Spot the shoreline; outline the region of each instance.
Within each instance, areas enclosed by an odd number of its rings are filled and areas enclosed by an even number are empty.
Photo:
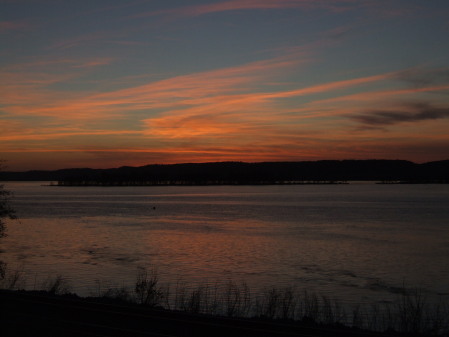
[[[60,335],[69,336],[205,336],[271,336],[275,337],[290,336],[364,336],[368,337],[385,336],[402,336],[397,333],[383,333],[338,325],[324,325],[305,320],[299,321],[260,318],[238,318],[194,313],[150,307],[107,298],[95,297],[82,298],[73,294],[57,295],[44,291],[0,290],[0,297],[2,304],[2,313],[0,317],[0,325],[2,329],[2,336],[56,336]]]
[[[174,186],[179,187],[187,187],[196,186],[200,187],[215,186],[299,186],[304,185],[308,186],[313,185],[355,185],[362,184],[385,185],[448,185],[449,181],[373,181],[372,180],[366,181],[360,181],[346,181],[324,182],[307,181],[305,182],[272,182],[250,183],[233,183],[229,182],[217,183],[157,183],[159,184],[152,183],[73,183],[75,184],[57,183],[42,184],[39,186],[48,187],[170,187]]]
[[[156,270],[141,269],[133,286],[117,288],[100,289],[89,296],[80,296],[72,292],[70,287],[62,276],[49,280],[38,290],[25,290],[20,286],[18,273],[3,279],[4,283],[0,289],[0,301],[1,305],[0,324],[3,336],[55,336],[65,335],[60,329],[72,329],[79,336],[261,336],[449,336],[449,300],[443,296],[438,303],[429,302],[425,292],[417,288],[399,288],[397,302],[369,305],[357,304],[346,308],[340,301],[322,294],[297,289],[293,287],[281,288],[271,287],[260,293],[253,293],[245,282],[237,283],[231,281],[221,290],[202,285],[192,288],[185,284],[177,284],[175,288],[161,284]],[[38,333],[26,327],[38,327]],[[100,331],[94,332],[90,329],[100,327]],[[196,333],[184,333],[186,329]]]

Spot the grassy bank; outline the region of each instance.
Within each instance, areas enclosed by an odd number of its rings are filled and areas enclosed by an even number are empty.
[[[99,283],[97,289],[92,292],[91,299],[121,303],[134,303],[143,307],[164,309],[173,311],[233,318],[255,318],[265,320],[288,322],[298,322],[309,325],[343,327],[343,326],[365,330],[385,332],[393,334],[449,336],[449,302],[442,299],[437,303],[430,303],[422,290],[403,287],[398,294],[397,302],[354,306],[350,308],[339,301],[330,297],[294,287],[271,287],[256,293],[244,282],[229,281],[215,285],[207,284],[193,286],[181,281],[174,284],[161,283],[157,270],[140,268],[137,273],[134,286],[104,287]],[[46,280],[33,288],[43,290],[52,295],[61,295],[70,293],[70,285],[61,275]],[[17,290],[23,288],[26,283],[19,272],[8,272],[6,269],[2,275],[0,286],[4,289]]]

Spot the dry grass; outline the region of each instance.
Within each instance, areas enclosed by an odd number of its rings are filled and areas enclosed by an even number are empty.
[[[234,317],[255,317],[267,319],[294,320],[309,324],[343,325],[378,331],[395,331],[410,335],[421,335],[449,336],[449,301],[443,297],[436,303],[429,301],[422,290],[403,288],[395,302],[367,305],[356,305],[352,309],[333,298],[293,287],[278,288],[271,287],[255,294],[246,283],[229,280],[223,284],[218,283],[193,286],[179,280],[173,288],[168,284],[161,284],[158,271],[154,268],[149,269],[139,268],[134,286],[105,287],[97,280],[97,291],[95,296],[137,303],[143,305],[200,314],[207,314]],[[25,284],[22,271],[11,272],[3,265],[0,281],[0,287],[4,289],[21,289]],[[63,294],[69,291],[67,280],[59,275],[53,278],[49,278],[41,285],[41,289],[53,294]]]

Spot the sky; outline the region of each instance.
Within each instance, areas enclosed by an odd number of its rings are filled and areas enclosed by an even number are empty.
[[[449,159],[449,1],[444,0],[79,0],[0,0],[0,156],[8,170],[56,169],[74,167],[107,168],[111,167],[194,162],[243,161],[247,162],[340,159],[397,159],[421,162]]]

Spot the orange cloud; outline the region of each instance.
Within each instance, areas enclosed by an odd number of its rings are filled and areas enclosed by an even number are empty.
[[[11,65],[0,70],[0,95],[4,109],[7,113],[14,114],[33,114],[34,109],[38,109],[47,105],[56,103],[69,98],[79,98],[79,94],[72,92],[59,92],[47,87],[60,83],[65,83],[86,74],[89,68],[109,64],[112,62],[112,58],[98,58],[96,59],[75,60],[73,59],[61,59],[38,61]],[[81,71],[76,68],[83,69],[87,71]]]
[[[90,156],[102,156],[115,163],[114,155],[127,156],[135,155],[136,163],[144,163],[144,157],[161,162],[235,160],[257,161],[264,160],[290,160],[328,158],[330,152],[337,158],[344,158],[349,151],[342,144],[353,142],[360,144],[361,151],[364,145],[382,141],[377,134],[368,131],[347,133],[353,126],[352,120],[338,117],[358,112],[359,105],[353,103],[365,100],[369,104],[397,95],[442,90],[448,85],[430,85],[424,88],[396,89],[372,91],[380,86],[390,87],[398,72],[393,72],[301,87],[292,89],[292,83],[277,83],[274,79],[282,72],[297,68],[304,63],[307,55],[300,50],[295,50],[289,55],[232,67],[179,76],[113,91],[93,93],[73,92],[68,95],[49,89],[50,85],[71,79],[74,73],[58,75],[10,71],[4,71],[6,82],[2,84],[3,111],[9,118],[16,117],[25,121],[32,116],[32,121],[25,123],[17,133],[7,132],[1,136],[2,143],[8,143],[10,157],[18,151],[36,153],[40,151],[57,152],[62,154],[75,153],[85,161]],[[109,58],[72,63],[71,60],[59,60],[64,65],[79,65],[84,68],[110,62]],[[62,138],[71,139],[63,147],[53,140]],[[348,90],[358,90],[357,94],[348,94]],[[95,146],[85,146],[94,140]],[[101,121],[101,129],[95,126]]]
[[[277,101],[288,98],[340,90],[389,78],[392,74],[385,74],[317,85],[299,89],[273,92],[239,93],[255,89],[255,83],[264,82],[270,71],[286,68],[298,64],[297,60],[292,61],[281,58],[251,63],[247,65],[176,77],[136,87],[108,93],[103,93],[80,98],[58,101],[38,107],[20,106],[11,107],[9,111],[20,114],[32,114],[42,116],[53,116],[59,119],[87,120],[118,117],[131,111],[152,111],[158,109],[165,111],[159,116],[143,119],[144,124],[148,129],[144,132],[152,137],[177,138],[224,134],[233,135],[248,132],[249,126],[257,125],[257,132],[263,131],[261,126],[270,127],[279,123],[280,113],[274,113]],[[283,117],[297,120],[300,116]]]
[[[338,136],[329,134],[304,137],[299,137],[288,142],[270,142],[269,138],[264,142],[258,142],[246,144],[215,144],[211,145],[194,143],[190,144],[169,144],[158,148],[132,147],[116,149],[91,146],[73,149],[59,148],[50,149],[44,148],[25,149],[18,151],[4,152],[0,150],[1,155],[16,165],[15,158],[19,164],[22,157],[34,158],[35,168],[39,168],[40,164],[47,165],[48,160],[60,160],[64,167],[116,167],[121,165],[125,162],[129,165],[144,165],[150,163],[209,162],[214,161],[237,160],[250,162],[288,160],[345,159],[350,158],[359,159],[374,158],[396,159],[403,157],[405,153],[414,154],[414,160],[419,161],[437,160],[447,154],[448,138],[439,138],[425,137],[419,140],[412,139],[405,137],[381,137],[381,135],[370,137]]]
[[[51,92],[42,87],[71,77],[74,74],[56,75],[45,74],[33,76],[29,74],[10,74],[11,79],[3,84],[5,110],[11,114],[24,115],[51,116],[60,119],[89,120],[100,119],[113,116],[120,117],[131,111],[140,111],[156,109],[171,109],[181,106],[187,106],[198,104],[203,100],[218,95],[239,90],[243,92],[248,91],[254,88],[254,83],[263,83],[266,76],[280,69],[297,65],[300,61],[282,57],[268,60],[255,62],[241,66],[175,77],[131,88],[85,96],[81,93],[72,93],[70,97],[64,97],[58,92]],[[27,101],[31,104],[22,104]]]
[[[28,129],[18,128],[17,126],[12,129],[10,125],[6,125],[9,131],[0,135],[0,140],[5,142],[10,141],[46,140],[77,136],[110,136],[133,135],[139,135],[143,134],[139,131],[115,130],[81,130],[75,131],[69,128],[50,128],[37,130],[33,128]]]
[[[284,132],[289,128],[288,121],[301,119],[300,108],[295,109],[296,115],[290,115],[282,108],[276,112],[277,101],[286,98],[341,90],[346,88],[387,79],[391,77],[391,73],[385,74],[329,83],[294,90],[266,93],[256,93],[220,95],[206,98],[194,105],[184,109],[170,110],[163,115],[143,120],[148,127],[147,134],[152,136],[174,138],[196,137],[208,135],[216,138],[221,136],[232,137],[245,135],[250,131],[255,134],[260,134],[271,128],[280,133]]]

